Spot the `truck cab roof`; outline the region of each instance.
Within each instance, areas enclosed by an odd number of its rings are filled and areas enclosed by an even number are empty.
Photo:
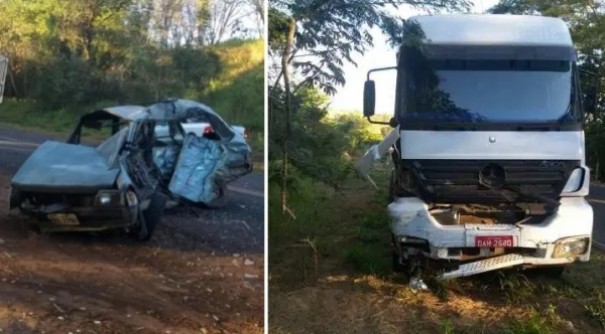
[[[438,15],[427,15],[410,17],[410,20],[416,21],[422,28],[429,44],[458,45],[512,45],[535,46],[563,46],[574,47],[567,25],[561,19],[550,17],[522,15],[461,14],[440,14]]]

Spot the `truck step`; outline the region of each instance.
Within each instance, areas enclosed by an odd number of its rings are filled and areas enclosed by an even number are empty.
[[[456,270],[444,273],[439,277],[443,280],[469,276],[477,274],[500,269],[520,265],[524,263],[524,258],[522,255],[514,254],[508,254],[465,264],[458,266],[460,267]]]

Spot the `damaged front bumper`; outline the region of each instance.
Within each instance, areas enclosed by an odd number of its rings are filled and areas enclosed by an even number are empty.
[[[504,224],[476,224],[442,225],[430,214],[428,207],[420,198],[397,198],[388,208],[394,241],[400,253],[410,249],[429,258],[438,260],[477,261],[461,265],[457,271],[445,274],[443,278],[467,276],[483,272],[515,266],[543,266],[568,264],[578,261],[584,262],[589,261],[593,223],[593,212],[591,207],[583,197],[564,197],[560,199],[560,205],[556,213],[546,217],[539,222],[512,225]],[[507,247],[480,247],[477,241],[487,237],[513,240]]]
[[[128,227],[136,222],[138,202],[135,197],[117,190],[102,190],[93,195],[76,194],[68,195],[60,194],[22,192],[13,188],[11,193],[10,208],[18,208],[22,213],[37,219],[40,230],[47,232],[74,231],[100,231]]]

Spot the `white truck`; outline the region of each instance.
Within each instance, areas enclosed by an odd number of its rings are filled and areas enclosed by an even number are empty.
[[[4,91],[6,76],[7,76],[8,64],[8,58],[0,53],[0,103],[2,103]]]
[[[427,259],[454,264],[439,276],[443,279],[456,278],[509,267],[538,268],[551,275],[561,275],[565,266],[577,261],[589,261],[593,226],[593,211],[586,198],[589,192],[589,169],[586,165],[583,125],[584,111],[592,107],[585,101],[595,101],[580,91],[576,54],[568,28],[563,21],[551,17],[503,15],[432,15],[408,19],[396,66],[388,69],[397,70],[395,111],[390,123],[394,130],[359,161],[358,170],[366,176],[373,162],[390,151],[394,164],[390,185],[390,202],[388,209],[394,247],[393,262],[394,270],[407,272],[412,279],[420,277]],[[371,70],[364,88],[364,114],[371,122],[376,98],[376,86],[370,74],[387,68]]]

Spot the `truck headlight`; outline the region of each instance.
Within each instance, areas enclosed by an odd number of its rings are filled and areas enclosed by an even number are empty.
[[[581,168],[577,168],[572,171],[562,191],[562,193],[569,193],[578,191],[582,186],[584,177],[584,170]]]
[[[553,258],[558,258],[575,257],[584,254],[588,249],[590,238],[586,237],[573,237],[559,240],[555,243],[555,248],[553,254]]]

